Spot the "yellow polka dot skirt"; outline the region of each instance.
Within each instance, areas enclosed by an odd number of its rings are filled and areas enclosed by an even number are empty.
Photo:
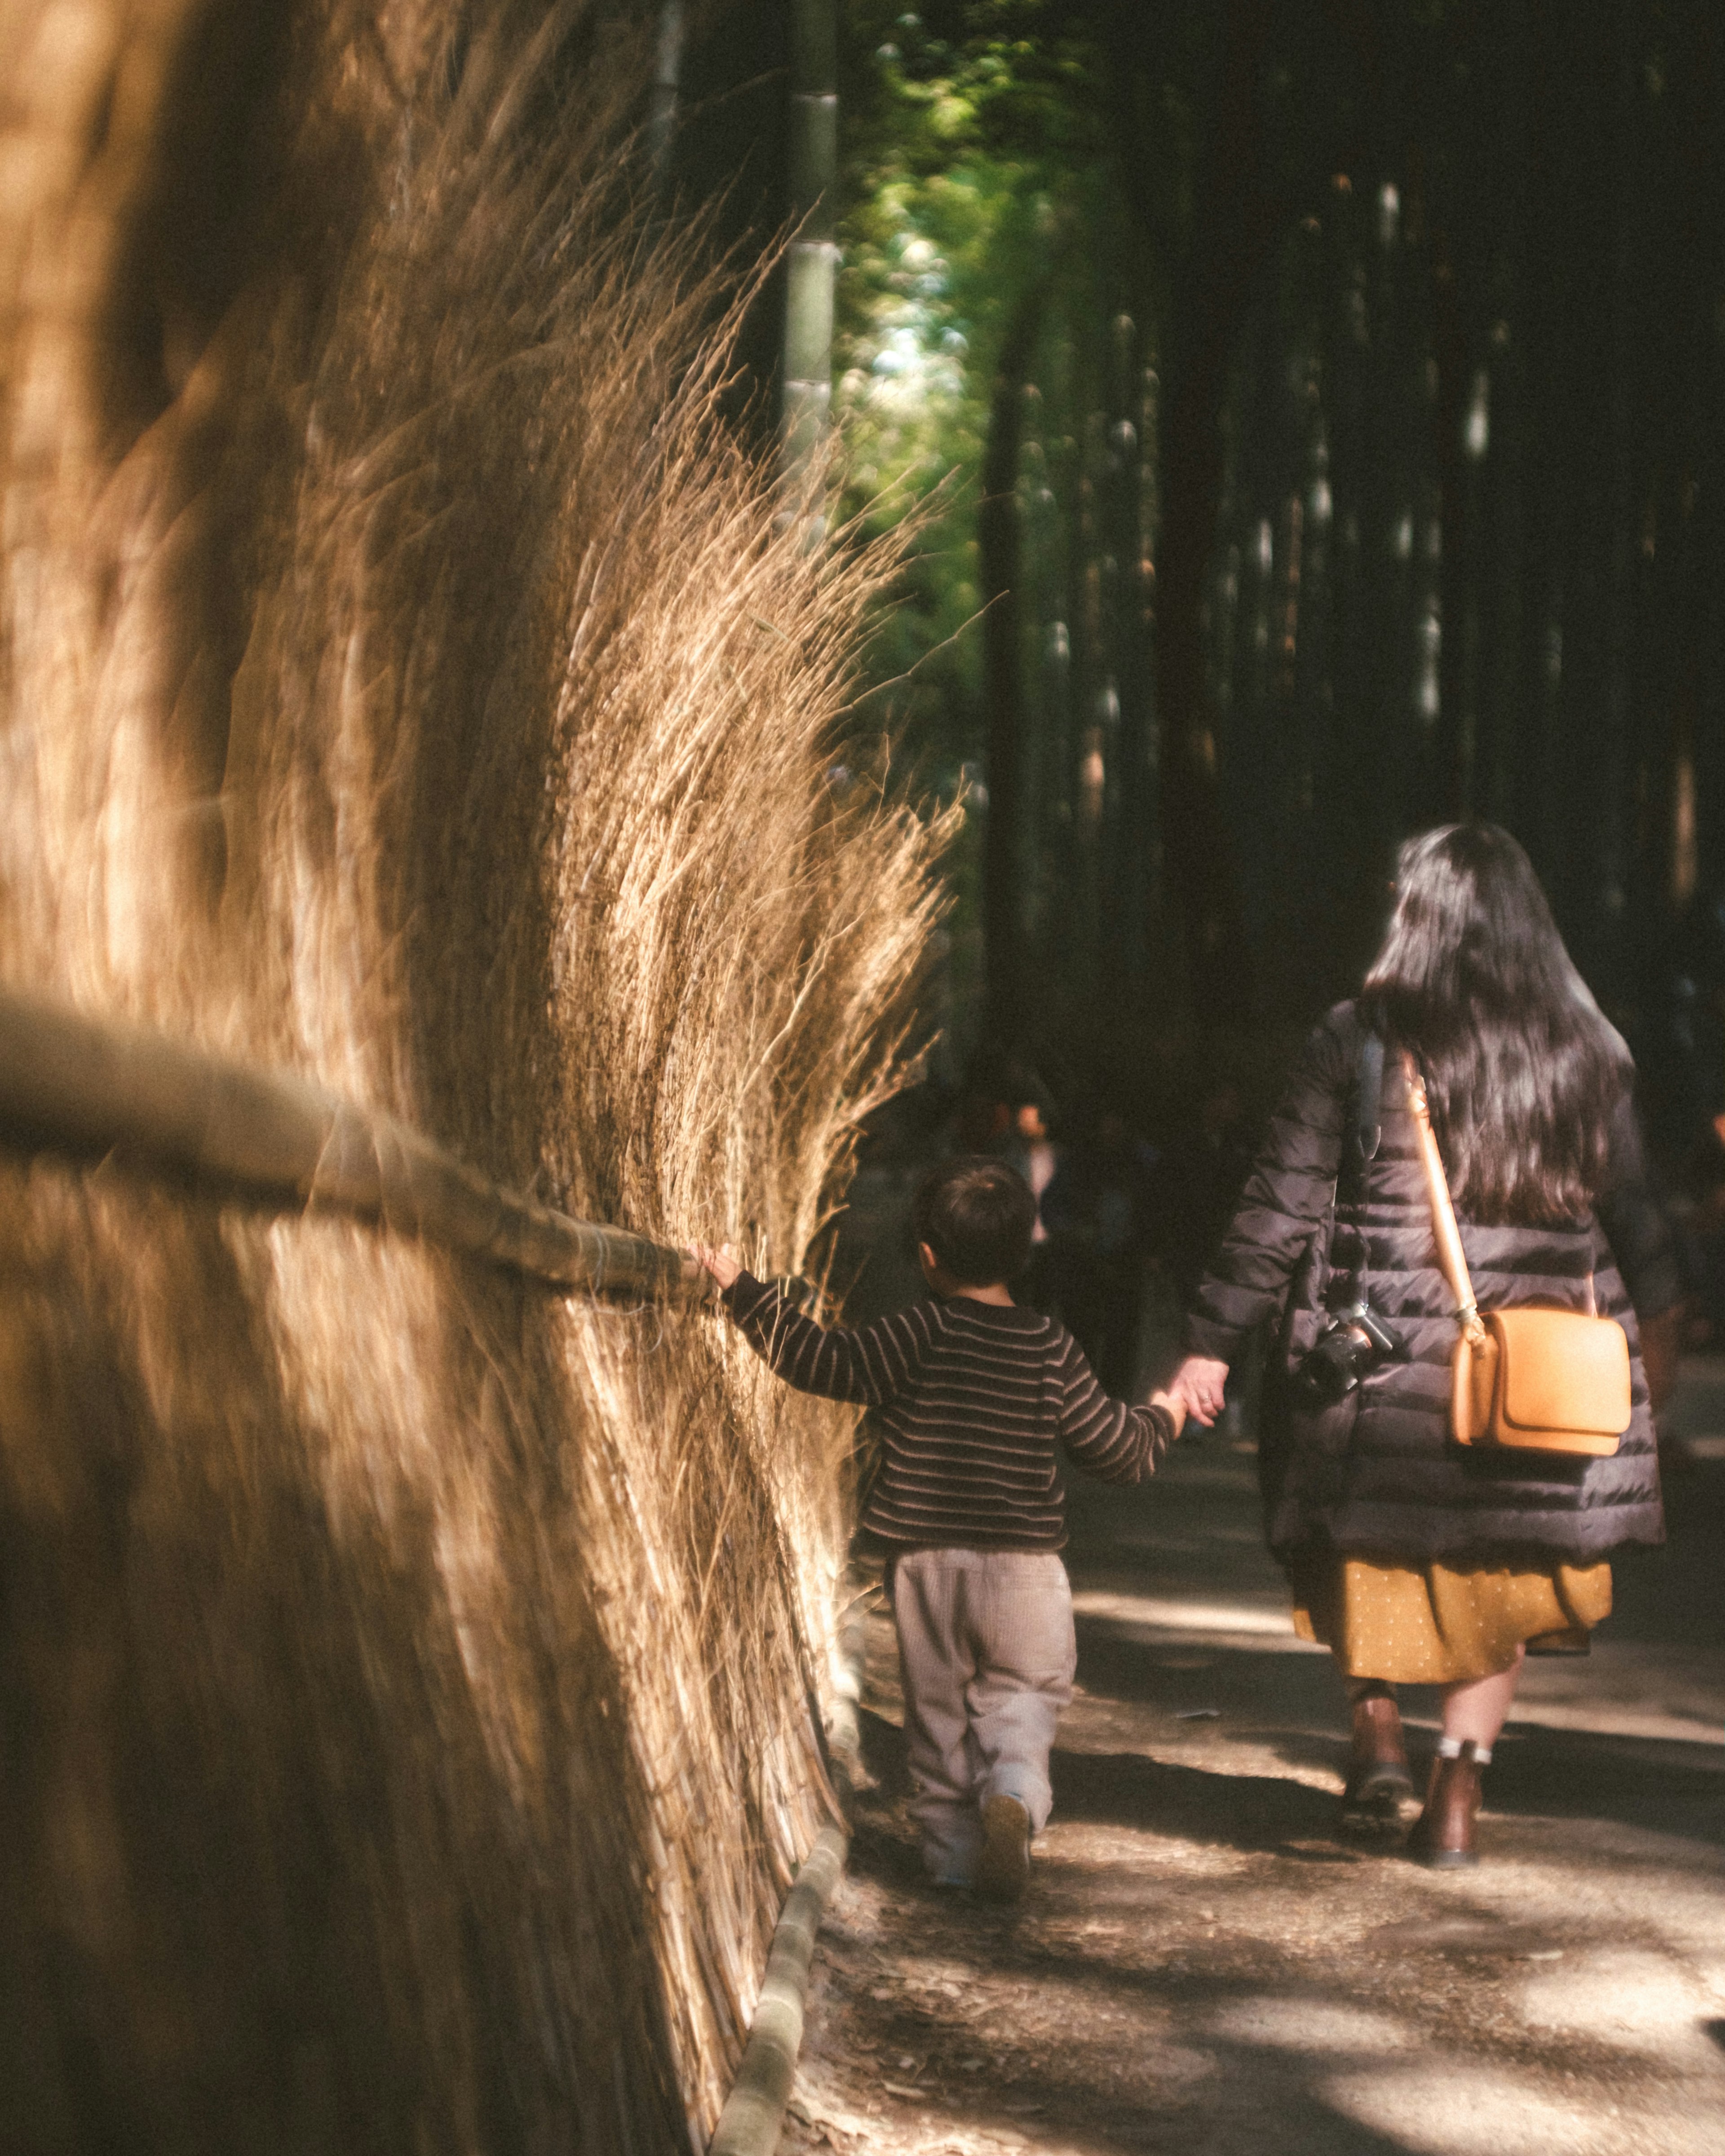
[[[1288,1568],[1297,1635],[1332,1648],[1345,1676],[1402,1683],[1452,1683],[1493,1675],[1511,1666],[1518,1645],[1527,1643],[1534,1651],[1585,1651],[1590,1629],[1609,1614],[1612,1599],[1611,1567],[1605,1562],[1582,1568],[1556,1563],[1540,1568],[1481,1565],[1461,1568],[1336,1553],[1295,1560]]]

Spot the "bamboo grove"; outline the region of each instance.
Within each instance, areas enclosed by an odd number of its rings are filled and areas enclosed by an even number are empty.
[[[851,161],[841,313],[850,419],[869,481],[920,496],[959,465],[974,483],[944,496],[892,671],[932,654],[890,704],[931,764],[986,777],[970,885],[990,983],[983,1029],[1032,1043],[1195,1015],[1213,1024],[1277,1023],[1347,988],[1378,913],[1393,841],[1424,822],[1474,813],[1506,820],[1529,845],[1582,964],[1615,1009],[1645,1025],[1662,973],[1725,961],[1707,921],[1725,870],[1725,33],[1699,0],[1588,0],[1573,8],[1388,4],[1137,8],[1073,4],[860,11],[850,62],[859,146]],[[978,609],[968,646],[937,647]]]

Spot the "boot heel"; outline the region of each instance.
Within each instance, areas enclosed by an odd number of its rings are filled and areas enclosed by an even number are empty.
[[[1380,1692],[1356,1702],[1353,1712],[1353,1740],[1347,1779],[1341,1801],[1340,1828],[1347,1834],[1378,1838],[1394,1831],[1399,1825],[1403,1806],[1414,1797],[1414,1785],[1408,1767],[1398,1707],[1394,1698]]]
[[[1431,1869],[1458,1869],[1476,1866],[1476,1827],[1481,1793],[1481,1770],[1472,1740],[1465,1740],[1458,1757],[1435,1758],[1425,1804],[1409,1835],[1407,1853],[1415,1861]]]

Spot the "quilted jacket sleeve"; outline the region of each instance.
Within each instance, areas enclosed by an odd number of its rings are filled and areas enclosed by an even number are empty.
[[[1346,1005],[1332,1013],[1311,1035],[1286,1088],[1230,1227],[1197,1292],[1185,1326],[1187,1351],[1231,1363],[1256,1327],[1279,1311],[1301,1255],[1332,1208],[1358,1051],[1358,1029]]]

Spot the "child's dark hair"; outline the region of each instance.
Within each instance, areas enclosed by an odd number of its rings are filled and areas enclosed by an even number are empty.
[[[1035,1217],[1035,1200],[1023,1178],[1001,1160],[987,1155],[968,1154],[952,1158],[927,1172],[916,1188],[911,1207],[912,1228],[919,1242],[928,1244],[942,1269],[962,1285],[978,1286],[1006,1282],[1020,1270],[1029,1258]]]

